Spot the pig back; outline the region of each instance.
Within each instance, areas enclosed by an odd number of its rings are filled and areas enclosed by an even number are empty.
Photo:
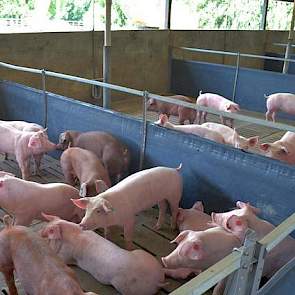
[[[165,198],[169,203],[178,204],[182,193],[182,181],[181,177],[176,169],[160,167],[153,168],[141,171],[129,176],[100,195],[102,197],[109,201],[115,209],[130,211],[129,213],[136,213],[149,208]]]

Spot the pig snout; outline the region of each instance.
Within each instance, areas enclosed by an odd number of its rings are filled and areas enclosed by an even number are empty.
[[[174,250],[173,252],[169,254],[169,255],[165,257],[161,257],[162,264],[163,264],[165,268],[174,269],[180,267],[180,265],[177,253]]]

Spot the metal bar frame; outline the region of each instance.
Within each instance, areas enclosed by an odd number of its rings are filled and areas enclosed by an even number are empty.
[[[237,56],[238,54],[238,52],[223,51],[217,50],[213,50],[197,48],[185,47],[173,47],[175,48],[184,50],[188,51],[197,52],[207,53],[216,54],[233,56]],[[295,62],[295,60],[293,59],[288,59],[276,57],[267,56],[250,54],[240,53],[240,57],[255,58],[260,59],[264,59],[282,61]]]
[[[142,142],[140,156],[139,170],[142,170],[144,165],[145,153],[146,147],[147,129],[147,102],[149,98],[149,94],[148,91],[144,91],[143,96],[143,120],[142,125],[143,123],[142,130]]]
[[[46,129],[47,128],[48,116],[48,101],[46,89],[46,73],[45,69],[42,69],[41,78],[42,76],[42,88],[44,100],[44,120],[43,125]]]
[[[160,101],[171,103],[178,105],[214,114],[216,115],[239,120],[268,127],[274,128],[285,131],[290,131],[295,132],[295,127],[287,124],[280,123],[276,123],[244,115],[219,111],[211,108],[201,106],[197,106],[196,104],[186,102],[178,100],[172,98],[149,93],[149,98],[153,98]],[[145,91],[142,91],[122,86],[117,85],[88,79],[70,75],[49,71],[45,71],[46,75],[47,76],[69,80],[86,84],[96,85],[102,87],[121,92],[127,93],[138,96],[143,96]],[[22,67],[9,64],[8,63],[0,62],[0,66],[16,70],[38,74],[42,74],[41,70],[26,67]]]

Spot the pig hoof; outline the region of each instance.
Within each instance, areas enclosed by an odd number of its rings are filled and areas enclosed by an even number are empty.
[[[154,225],[153,229],[158,230],[162,229],[161,228],[161,225],[157,223],[158,224]]]

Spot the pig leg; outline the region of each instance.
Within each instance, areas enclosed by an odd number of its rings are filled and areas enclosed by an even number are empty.
[[[275,122],[276,112],[273,112],[272,115],[272,121]]]
[[[28,179],[30,175],[30,159],[27,157],[25,158],[21,155],[17,153],[16,155],[16,159],[19,165],[21,171],[22,177],[22,179],[27,180],[29,180]]]
[[[42,158],[44,154],[42,153],[43,154],[39,154],[33,155],[35,165],[35,169],[34,174],[37,175],[41,175],[40,167]]]
[[[199,124],[201,124],[202,115],[202,111],[197,111],[197,124],[201,125]]]
[[[11,269],[3,272],[5,279],[6,285],[8,286],[9,294],[12,295],[18,295],[18,293],[17,289],[15,285],[14,275],[13,273],[13,269]]]
[[[75,186],[75,185],[77,181],[76,182],[76,177],[68,170],[64,171],[62,172],[64,172],[65,182],[70,185]]]
[[[134,217],[132,217],[128,219],[128,223],[125,223],[124,226],[124,230],[125,248],[128,250],[133,250],[134,248],[132,240],[133,237],[134,227],[135,222]]]
[[[165,275],[176,279],[185,279],[192,274],[198,275],[201,271],[201,270],[194,269],[188,268],[178,268],[176,269],[164,269]]]
[[[226,278],[222,280],[214,287],[212,294],[213,295],[223,295],[225,290],[226,282]]]
[[[165,220],[165,216],[167,209],[167,204],[166,200],[163,200],[158,203],[159,211],[159,217],[157,223],[154,228],[157,230],[159,230],[163,224]]]
[[[207,112],[203,112],[203,122],[206,123],[207,121]]]
[[[269,121],[273,119],[272,117],[273,111],[268,110],[268,112],[267,110],[265,117],[266,115],[266,120]]]
[[[171,219],[171,229],[173,230],[177,229],[176,228],[178,209],[178,204],[179,206],[178,202],[174,204],[172,200],[172,202],[168,200],[169,206],[170,206],[171,216],[172,214]]]

